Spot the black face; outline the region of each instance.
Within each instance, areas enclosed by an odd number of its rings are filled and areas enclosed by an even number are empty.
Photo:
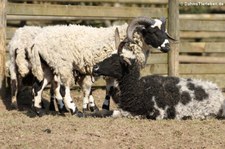
[[[138,29],[139,31],[142,35],[146,44],[153,47],[158,49],[162,51],[163,52],[168,52],[170,49],[169,39],[168,35],[165,31],[163,26],[165,25],[162,25],[160,30],[157,26],[153,28],[153,27],[150,26],[141,28],[140,30],[140,28]]]
[[[152,46],[152,47],[160,49],[163,52],[168,52],[170,50],[170,46],[168,36],[166,32],[162,30],[157,27],[152,28],[152,27],[149,26],[148,28],[142,30],[141,32],[143,36],[145,43]]]
[[[119,79],[120,78],[127,72],[127,66],[128,64],[124,61],[122,56],[120,56],[117,54],[113,54],[111,57],[107,58],[101,62],[100,62],[95,65],[94,64],[93,70],[93,72],[92,70],[94,76],[101,76],[99,75],[107,76]]]

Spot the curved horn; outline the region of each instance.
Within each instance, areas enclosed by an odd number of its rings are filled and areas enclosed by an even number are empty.
[[[132,42],[134,43],[133,39],[133,35],[137,27],[144,26],[142,25],[147,26],[152,25],[156,22],[152,19],[147,17],[138,17],[134,19],[130,22],[130,23],[127,28],[127,35],[128,41]]]
[[[124,46],[128,41],[128,39],[126,38],[121,42],[120,43],[118,47],[118,51],[117,52],[119,56],[122,52],[122,50]]]

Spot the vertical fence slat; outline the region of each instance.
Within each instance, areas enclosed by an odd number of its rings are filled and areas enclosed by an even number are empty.
[[[5,53],[6,49],[5,51],[6,35],[6,6],[7,0],[0,0],[0,96],[3,98],[5,94],[5,82],[4,84],[5,76]]]
[[[179,38],[179,0],[168,0],[168,7],[169,5],[168,12],[168,31],[171,36],[178,41],[178,42],[172,42],[171,47],[171,51],[169,52],[168,65],[169,65],[168,70],[170,76],[178,76],[179,74],[179,40],[180,36]]]

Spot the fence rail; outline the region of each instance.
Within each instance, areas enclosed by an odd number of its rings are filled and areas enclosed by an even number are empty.
[[[40,18],[44,18],[44,16],[51,17],[78,17],[82,18],[103,19],[107,18],[108,19],[122,18],[124,19],[136,17],[144,14],[147,16],[156,16],[154,17],[166,16],[167,12],[166,8],[157,9],[159,8],[154,8],[148,9],[150,8],[126,7],[122,7],[100,6],[90,6],[70,5],[66,5],[44,4],[21,4],[9,3],[7,8],[7,14],[10,15],[15,15],[22,16],[33,16],[34,18],[37,16]]]

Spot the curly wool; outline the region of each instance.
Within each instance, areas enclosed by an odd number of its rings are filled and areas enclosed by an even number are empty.
[[[66,26],[62,25],[50,26],[44,27],[41,33],[35,38],[34,42],[34,46],[32,50],[32,56],[31,60],[32,66],[32,71],[39,81],[43,79],[43,71],[41,67],[41,58],[52,68],[55,74],[59,74],[63,83],[72,83],[73,75],[73,68],[85,74],[91,74],[93,65],[112,55],[112,53],[116,50],[115,43],[115,29],[118,28],[122,40],[126,34],[127,24],[119,26],[115,26],[104,28],[103,27],[99,28],[89,26],[73,25]],[[139,42],[138,44],[132,44],[128,45],[127,49],[134,51],[134,53],[141,56],[137,56],[142,64],[146,61],[145,55],[142,51],[142,41],[140,41],[140,37],[137,37]]]
[[[26,26],[21,28],[20,28],[15,31],[14,35],[9,43],[8,47],[10,55],[10,65],[9,67],[10,71],[10,75],[11,79],[16,79],[16,71],[15,69],[17,65],[18,71],[23,78],[29,71],[29,63],[26,58],[26,52],[27,50],[29,56],[30,54],[30,49],[33,44],[33,40],[36,36],[41,31],[41,27],[33,26]],[[17,54],[16,52],[17,50]]]
[[[95,74],[102,75],[109,77],[114,77],[118,83],[118,87],[119,91],[114,91],[114,93],[119,92],[119,93],[115,95],[117,99],[116,101],[120,110],[111,116],[124,116],[126,117],[131,115],[136,116],[141,116],[142,118],[155,119],[204,119],[213,117],[220,118],[225,118],[225,99],[221,90],[217,85],[211,82],[193,79],[187,79],[178,77],[168,76],[151,75],[142,77],[140,77],[140,66],[136,61],[135,56],[125,60],[122,55],[115,54],[96,65],[98,69],[94,69]]]

